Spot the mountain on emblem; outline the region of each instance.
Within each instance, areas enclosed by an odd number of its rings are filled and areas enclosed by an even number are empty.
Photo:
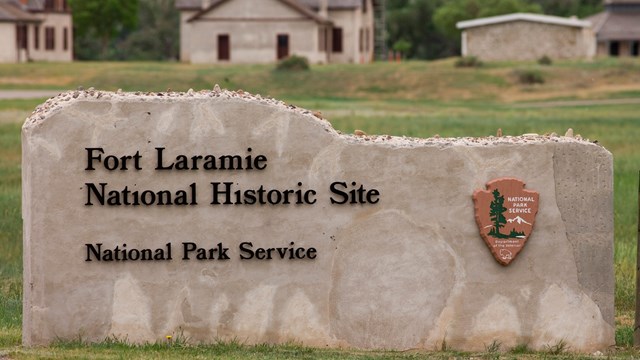
[[[522,223],[530,225],[532,225],[532,224],[528,222],[519,216],[516,217],[511,219],[507,219],[507,222],[510,223],[517,222],[518,224],[522,224]]]
[[[505,266],[515,259],[525,244],[531,234],[538,209],[539,194],[534,191],[524,189],[525,183],[519,179],[511,178],[499,178],[486,183],[487,190],[476,190],[473,195],[476,221],[480,231],[481,236],[498,262]]]

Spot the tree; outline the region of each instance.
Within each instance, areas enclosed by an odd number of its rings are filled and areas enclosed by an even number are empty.
[[[73,13],[74,31],[79,39],[84,37],[98,39],[100,45],[99,49],[100,53],[99,58],[103,58],[107,56],[109,46],[114,38],[134,28],[137,24],[138,0],[68,0]],[[84,54],[80,46],[88,42],[80,40],[75,48],[77,54]]]
[[[435,26],[432,19],[437,8],[447,2],[444,0],[389,0],[387,4],[387,30],[388,34],[387,43],[389,48],[393,48],[396,44],[400,43],[406,50],[403,55],[408,58],[414,58],[431,59],[449,56],[455,54],[459,44],[445,37]],[[403,42],[408,42],[410,46],[407,48]]]
[[[509,236],[500,233],[500,229],[507,223],[504,213],[507,210],[504,206],[504,196],[500,194],[497,188],[492,192],[494,199],[490,204],[490,219],[493,223],[494,227],[490,230],[489,235],[499,238],[505,238]]]
[[[393,50],[399,53],[404,56],[408,53],[411,48],[412,44],[408,41],[404,39],[398,39],[393,45]]]
[[[456,22],[472,19],[518,12],[542,13],[552,15],[585,17],[602,10],[602,0],[387,0],[387,46],[392,49],[398,42],[404,46],[403,41],[407,42],[411,45],[404,55],[409,58],[434,59],[460,54],[460,32],[456,27]]]
[[[119,57],[129,60],[160,60],[177,59],[179,50],[179,14],[176,10],[174,0],[139,0],[138,19],[138,27],[125,38],[122,42],[118,44],[118,53]]]
[[[433,21],[438,30],[450,38],[458,40],[461,32],[456,28],[456,22],[472,19],[506,14],[518,12],[541,13],[543,8],[538,4],[531,4],[523,0],[453,0],[448,2],[436,10]]]
[[[545,14],[567,17],[572,16],[576,16],[579,18],[583,18],[594,14],[603,10],[603,0],[530,0],[530,2],[540,5],[540,6]]]

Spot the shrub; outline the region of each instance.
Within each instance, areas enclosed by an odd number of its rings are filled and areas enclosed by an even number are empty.
[[[519,83],[527,85],[539,84],[543,84],[545,81],[543,74],[540,70],[532,69],[526,70],[517,70],[516,73]]]
[[[310,69],[308,58],[301,56],[296,55],[292,55],[280,61],[277,65],[276,70],[281,71],[306,71]]]
[[[482,63],[477,57],[473,56],[466,56],[460,58],[455,62],[455,66],[458,67],[478,67],[482,66]]]
[[[394,43],[392,47],[394,51],[398,52],[404,55],[408,53],[412,46],[412,44],[408,41],[404,39],[400,39]]]
[[[543,56],[537,60],[538,64],[543,65],[552,65],[553,61],[552,60],[549,56],[545,55]]]

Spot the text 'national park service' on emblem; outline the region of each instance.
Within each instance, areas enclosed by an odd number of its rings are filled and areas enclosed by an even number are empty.
[[[532,232],[536,215],[538,210],[539,193],[524,189],[525,183],[519,179],[511,178],[499,178],[486,183],[487,190],[476,190],[473,195],[475,210],[475,217],[482,237],[497,261],[503,266],[509,265],[523,248]]]

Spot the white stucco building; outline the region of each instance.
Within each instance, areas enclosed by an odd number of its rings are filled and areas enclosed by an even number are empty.
[[[195,63],[271,63],[291,55],[305,56],[313,63],[365,63],[373,60],[374,48],[374,17],[373,0],[176,0],[176,6],[180,11],[180,61]]]
[[[66,0],[0,0],[0,50],[0,63],[35,61],[72,61],[73,55],[72,20],[71,12]]]

